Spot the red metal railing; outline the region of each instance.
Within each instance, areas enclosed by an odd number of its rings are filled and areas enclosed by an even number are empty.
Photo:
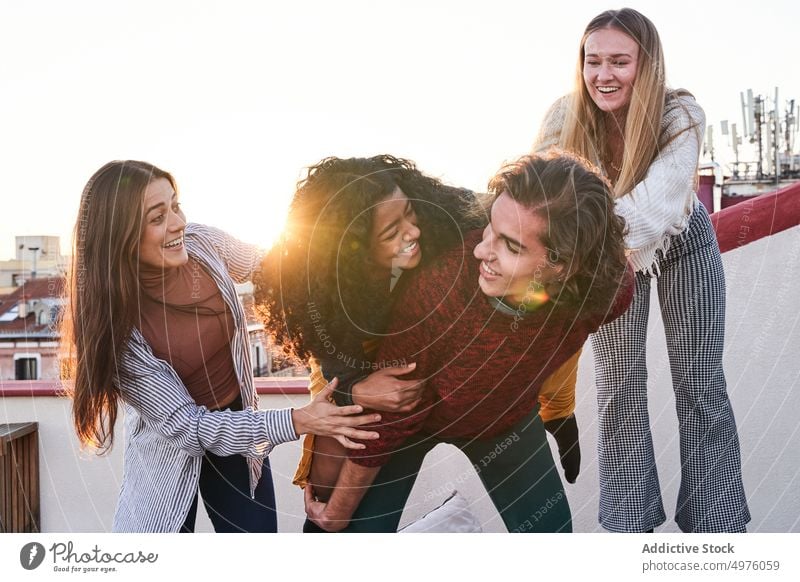
[[[0,397],[51,397],[64,396],[63,388],[60,382],[52,380],[43,380],[39,381],[0,381]],[[257,393],[266,395],[273,394],[307,394],[308,378],[301,376],[295,377],[265,377],[255,378],[255,386]]]

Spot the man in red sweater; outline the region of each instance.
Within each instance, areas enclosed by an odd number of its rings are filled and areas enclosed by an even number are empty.
[[[444,254],[439,261],[408,277],[393,310],[393,320],[379,353],[378,362],[403,360],[417,362],[413,376],[426,383],[424,400],[414,411],[403,414],[382,414],[379,440],[365,442],[367,448],[350,451],[328,503],[315,500],[310,487],[306,487],[306,507],[309,518],[326,531],[395,531],[425,454],[441,441],[457,445],[472,462],[509,531],[572,531],[569,507],[538,414],[537,394],[543,382],[582,346],[590,333],[625,312],[632,298],[633,278],[624,255],[623,222],[616,214],[607,182],[576,157],[559,154],[543,156],[526,156],[502,168],[488,185],[494,197],[489,226],[466,236],[464,245]]]

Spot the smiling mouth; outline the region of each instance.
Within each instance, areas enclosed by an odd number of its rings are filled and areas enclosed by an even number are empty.
[[[163,245],[163,248],[170,249],[178,248],[182,245],[184,240],[183,235],[182,235],[177,238]]]
[[[616,92],[621,88],[617,87],[598,86],[597,88],[596,86],[597,91],[603,94],[611,94]]]
[[[481,261],[481,270],[485,272],[484,273],[489,275],[492,276],[501,276],[500,273],[494,271],[489,267],[485,261]]]
[[[399,254],[402,255],[407,255],[412,254],[416,252],[419,246],[418,240],[415,240],[402,249]]]

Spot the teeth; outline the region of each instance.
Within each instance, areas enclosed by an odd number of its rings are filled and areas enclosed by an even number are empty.
[[[173,248],[178,246],[183,243],[183,238],[182,236],[170,242],[164,245],[163,244],[164,248]]]
[[[485,261],[481,263],[483,267],[486,272],[491,275],[499,276],[499,273],[496,272],[489,268]]]
[[[408,253],[413,251],[416,247],[418,243],[417,241],[414,241],[406,247],[400,252],[404,253]]]
[[[620,89],[617,87],[597,87],[597,90],[602,93],[612,93],[617,91]]]

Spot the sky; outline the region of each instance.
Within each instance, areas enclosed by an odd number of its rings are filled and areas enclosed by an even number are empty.
[[[503,161],[527,153],[548,105],[572,88],[580,35],[591,18],[614,5],[586,0],[563,2],[503,1],[297,2],[157,2],[57,1],[19,2],[0,0],[0,260],[14,257],[14,235],[60,235],[66,252],[83,186],[95,170],[111,159],[141,159],[158,165],[176,176],[188,220],[215,225],[249,242],[268,245],[279,232],[294,185],[305,167],[329,155],[344,157],[390,153],[415,160],[422,170],[453,184],[481,190]],[[706,112],[709,124],[716,124],[717,158],[733,160],[718,127],[723,118],[740,123],[739,92],[751,88],[757,93],[800,99],[800,78],[796,65],[800,2],[769,0],[734,9],[717,2],[632,0],[626,4],[641,11],[657,25],[665,47],[668,85],[690,89]]]

